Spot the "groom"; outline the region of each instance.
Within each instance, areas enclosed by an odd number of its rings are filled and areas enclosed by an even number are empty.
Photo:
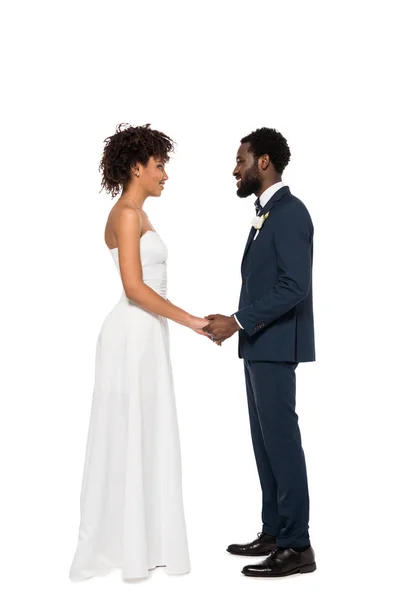
[[[241,268],[242,284],[238,311],[231,317],[218,314],[206,316],[211,321],[203,330],[219,345],[239,330],[239,358],[243,357],[252,440],[262,491],[262,531],[254,541],[246,544],[231,544],[227,552],[247,556],[267,556],[262,562],[245,566],[241,572],[246,576],[271,577],[311,572],[317,568],[308,533],[309,503],[306,467],[295,406],[296,368],[299,362],[315,361],[312,292],[313,224],[305,205],[291,193],[289,187],[282,183],[281,176],[290,159],[290,152],[286,139],[274,129],[260,128],[242,139],[238,151],[233,175],[237,180],[237,195],[242,198],[256,194],[256,216],[245,247]]]

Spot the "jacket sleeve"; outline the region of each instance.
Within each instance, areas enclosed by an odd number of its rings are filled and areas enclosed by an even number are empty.
[[[305,206],[301,203],[291,203],[275,213],[271,213],[270,219],[274,218],[274,240],[278,270],[278,281],[270,290],[256,301],[234,313],[248,335],[252,336],[285,314],[308,296],[311,282],[313,225],[309,214]]]

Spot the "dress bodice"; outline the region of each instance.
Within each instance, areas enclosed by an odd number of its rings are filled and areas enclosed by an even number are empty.
[[[168,252],[164,243],[157,232],[149,230],[140,238],[140,251],[143,279],[144,283],[156,291],[157,293],[166,298],[167,294],[167,264]],[[120,272],[118,256],[118,248],[109,249],[119,272]]]

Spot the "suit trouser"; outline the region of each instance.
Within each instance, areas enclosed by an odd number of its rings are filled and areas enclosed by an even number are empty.
[[[308,525],[309,515],[309,500],[306,467],[297,415],[295,411],[296,395],[296,385],[295,370],[298,363],[244,360],[246,384],[252,441],[262,490],[262,511],[263,531],[277,538],[277,545],[283,547],[297,547],[309,545]]]

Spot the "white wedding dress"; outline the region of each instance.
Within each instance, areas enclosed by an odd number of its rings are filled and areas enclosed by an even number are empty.
[[[148,577],[150,569],[164,565],[168,574],[186,574],[190,569],[182,495],[180,446],[169,350],[168,320],[141,309],[123,293],[120,300],[105,319],[98,338],[96,350],[95,380],[81,494],[81,517],[77,550],[70,571],[71,580],[80,580],[107,573],[114,568],[120,568],[124,579]],[[155,231],[147,231],[139,241],[144,282],[162,296],[167,297],[167,248]],[[110,250],[118,270],[118,248]]]

